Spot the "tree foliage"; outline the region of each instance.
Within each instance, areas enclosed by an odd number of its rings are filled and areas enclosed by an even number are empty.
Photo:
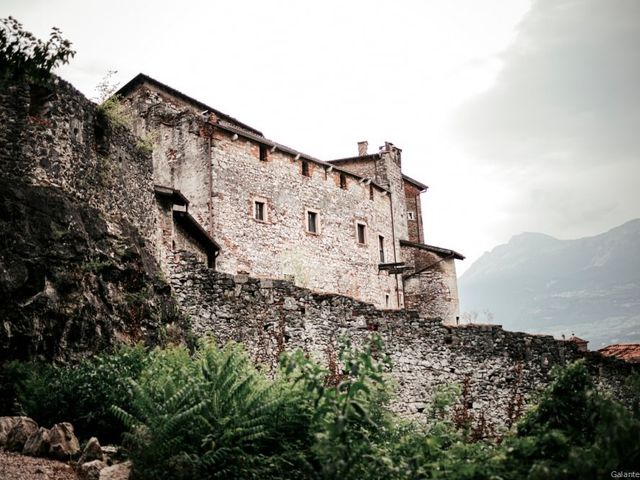
[[[61,31],[57,28],[53,27],[47,41],[43,42],[31,33],[24,30],[22,24],[10,16],[0,20],[0,77],[17,79],[24,78],[33,83],[44,85],[48,83],[51,77],[51,72],[54,68],[67,63],[76,53],[71,47],[71,42],[63,37]]]

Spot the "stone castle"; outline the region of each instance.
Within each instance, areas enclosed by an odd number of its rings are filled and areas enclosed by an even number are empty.
[[[637,367],[547,336],[505,331],[499,325],[457,325],[454,320],[457,306],[454,261],[460,254],[423,244],[419,195],[425,186],[401,174],[399,149],[388,143],[376,154],[368,154],[363,144],[359,156],[325,163],[266,139],[260,132],[146,77],[138,76],[119,91],[134,120],[131,127],[117,123],[70,85],[59,79],[47,90],[22,82],[7,83],[0,90],[0,268],[0,362],[20,357],[61,360],[88,355],[123,341],[145,341],[152,345],[176,331],[215,335],[219,342],[242,341],[252,358],[264,364],[275,363],[278,352],[300,348],[323,359],[343,335],[361,345],[375,332],[381,336],[393,364],[391,373],[396,384],[393,408],[404,415],[418,417],[427,413],[437,387],[453,383],[468,385],[468,411],[498,425],[511,425],[515,414],[549,382],[552,367],[583,358],[599,385],[621,399],[628,395],[624,382]]]
[[[118,95],[132,112],[135,133],[153,143],[153,175],[161,211],[157,242],[159,259],[164,259],[177,249],[191,250],[218,271],[264,278],[288,279],[297,285],[319,292],[342,294],[374,305],[382,309],[411,309],[428,318],[440,318],[452,324],[458,314],[458,301],[455,261],[465,258],[457,252],[424,244],[420,194],[427,190],[427,186],[403,174],[401,168],[401,150],[388,142],[372,155],[367,152],[367,142],[358,143],[358,156],[330,161],[322,161],[268,139],[259,131],[141,73],[119,90]]]

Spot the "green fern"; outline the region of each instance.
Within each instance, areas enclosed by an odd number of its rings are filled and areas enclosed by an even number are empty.
[[[231,343],[221,350],[211,341],[202,343],[195,356],[190,358],[185,349],[176,348],[157,352],[138,382],[132,382],[133,402],[129,410],[114,407],[113,412],[129,431],[126,440],[137,476],[142,479],[183,478],[252,478],[256,472],[251,469],[266,462],[265,457],[259,453],[269,440],[278,436],[276,432],[284,420],[279,412],[287,398],[277,386],[260,375],[255,369],[240,346]]]

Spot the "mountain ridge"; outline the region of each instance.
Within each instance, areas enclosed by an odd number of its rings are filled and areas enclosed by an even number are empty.
[[[461,312],[491,312],[492,319],[506,328],[535,333],[546,333],[558,336],[575,334],[591,341],[591,348],[598,348],[611,343],[640,341],[640,239],[640,217],[596,235],[576,239],[562,240],[542,233],[528,232],[515,235],[507,243],[496,247],[476,261],[460,278]]]

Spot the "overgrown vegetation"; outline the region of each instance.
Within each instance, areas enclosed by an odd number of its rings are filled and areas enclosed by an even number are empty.
[[[96,87],[96,91],[98,95],[95,100],[98,102],[98,110],[111,125],[118,127],[131,128],[133,124],[133,120],[130,113],[122,102],[120,96],[116,94],[119,84],[112,79],[117,72],[116,70],[110,70],[101,80]]]
[[[79,436],[87,438],[98,434],[103,442],[112,442],[120,440],[122,429],[115,421],[110,411],[112,405],[128,406],[132,400],[132,393],[129,385],[130,379],[137,378],[149,363],[151,358],[148,352],[141,346],[130,346],[122,345],[113,353],[98,355],[74,365],[57,366],[41,363],[10,362],[2,366],[0,376],[7,381],[2,383],[4,388],[0,390],[0,406],[3,410],[0,414],[25,414],[33,418],[41,425],[51,425],[66,420],[73,424]]]
[[[482,438],[457,417],[462,415],[457,406],[464,400],[464,385],[450,385],[436,391],[424,425],[401,420],[387,409],[392,392],[386,373],[390,364],[377,337],[371,343],[359,349],[343,341],[326,368],[300,351],[283,354],[275,378],[268,378],[256,368],[240,345],[230,343],[220,350],[212,340],[203,341],[193,353],[180,346],[147,351],[139,347],[121,347],[116,353],[95,357],[70,368],[17,363],[8,364],[2,371],[5,380],[14,385],[12,401],[3,404],[19,407],[43,424],[66,420],[73,422],[82,435],[111,439],[126,431],[123,441],[133,462],[137,479],[506,479],[569,479],[610,478],[610,471],[637,471],[640,467],[640,410],[636,401],[629,409],[597,391],[582,361],[555,372],[555,379],[534,407],[499,440]],[[630,379],[639,395],[640,380],[637,375]],[[5,400],[11,396],[6,388],[0,392]]]
[[[53,69],[68,62],[76,53],[71,47],[71,42],[62,37],[62,32],[57,28],[52,28],[49,38],[46,42],[39,40],[31,33],[24,30],[22,25],[14,17],[0,19],[0,77],[17,79],[24,78],[35,84],[42,85],[48,84]]]

